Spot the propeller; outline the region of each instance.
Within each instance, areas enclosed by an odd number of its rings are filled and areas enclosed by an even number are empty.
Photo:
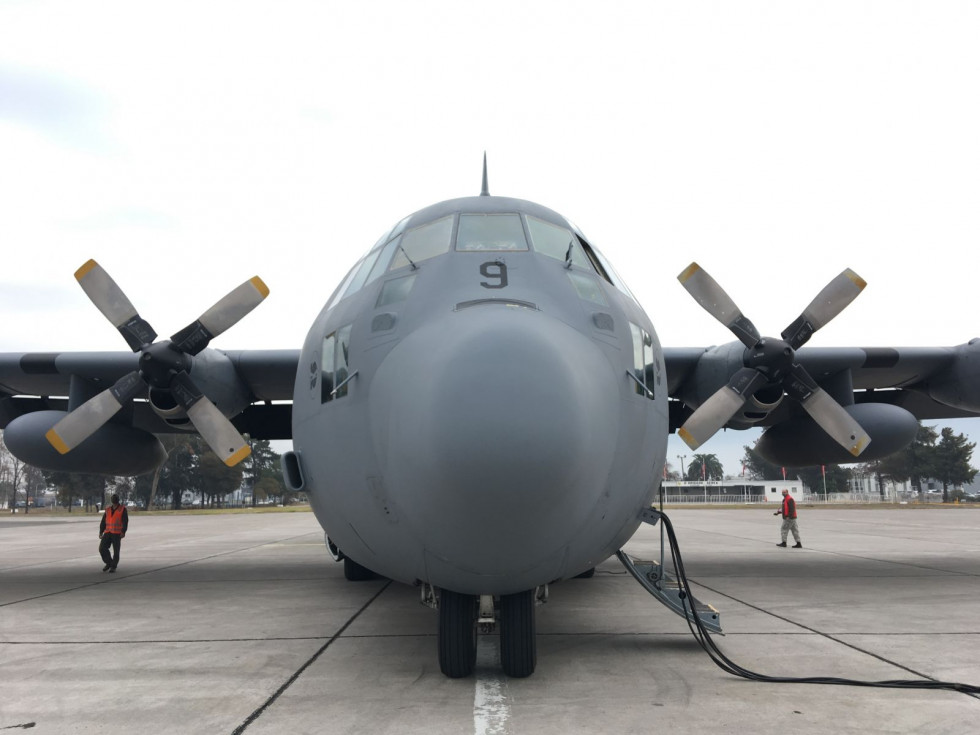
[[[71,451],[106,423],[124,406],[150,387],[167,391],[186,412],[189,419],[214,452],[229,466],[234,466],[250,454],[250,448],[234,426],[194,383],[189,374],[192,356],[202,351],[212,339],[230,328],[263,301],[270,291],[258,276],[245,282],[222,298],[193,322],[167,340],[156,342],[157,333],[138,313],[133,305],[107,272],[95,260],[88,260],[74,275],[92,302],[122,335],[133,352],[140,352],[139,369],[123,376],[115,384],[72,411],[47,432],[46,439],[62,454]]]
[[[742,368],[733,375],[728,383],[707,399],[677,432],[692,449],[696,449],[725,425],[755,393],[765,388],[777,388],[797,401],[827,434],[857,458],[870,441],[870,437],[842,406],[820,387],[795,359],[795,352],[819,329],[826,325],[854,300],[867,284],[852,270],[846,269],[828,283],[798,317],[781,334],[781,339],[763,337],[716,281],[696,263],[692,263],[678,276],[678,280],[706,311],[727,327],[746,347]]]

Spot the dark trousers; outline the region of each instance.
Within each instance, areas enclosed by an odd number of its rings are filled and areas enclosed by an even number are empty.
[[[121,539],[121,535],[107,532],[103,534],[99,547],[99,551],[104,563],[110,565],[111,568],[115,568],[118,564],[120,555]],[[110,557],[109,550],[110,545],[113,553]]]

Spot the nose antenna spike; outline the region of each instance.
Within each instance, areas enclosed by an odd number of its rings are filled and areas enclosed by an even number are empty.
[[[490,196],[488,185],[487,163],[486,152],[484,152],[483,161],[482,188],[480,196]]]

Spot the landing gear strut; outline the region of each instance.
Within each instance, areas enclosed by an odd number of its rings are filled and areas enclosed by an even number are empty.
[[[440,594],[439,609],[438,648],[440,668],[443,674],[451,678],[460,678],[469,676],[473,673],[476,661],[478,596],[458,593],[443,589]]]

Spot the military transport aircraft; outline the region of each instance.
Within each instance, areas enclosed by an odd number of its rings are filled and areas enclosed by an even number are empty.
[[[712,348],[662,348],[651,320],[599,250],[565,217],[533,202],[489,195],[485,166],[481,195],[436,203],[397,222],[354,266],[314,321],[301,351],[219,350],[207,345],[262,301],[268,290],[258,277],[239,286],[189,326],[162,341],[103,268],[90,260],[75,275],[88,296],[125,338],[131,352],[0,353],[0,421],[8,448],[22,460],[42,468],[130,476],[155,470],[167,457],[156,434],[197,430],[229,465],[249,454],[243,433],[255,438],[292,439],[294,448],[282,457],[289,487],[307,493],[330,550],[352,581],[377,574],[422,587],[423,600],[438,610],[438,658],[447,676],[467,676],[474,670],[478,622],[499,624],[502,668],[510,676],[528,676],[536,668],[535,604],[549,583],[588,573],[630,539],[655,495],[665,462],[668,432],[677,431],[695,448],[721,428],[767,427],[757,448],[776,465],[797,466],[881,458],[909,444],[921,419],[980,415],[980,341],[947,348],[802,348],[809,338],[856,297],[865,283],[849,269],[836,276],[779,338],[763,337],[707,272],[693,263],[679,275],[683,286],[738,339]]]

